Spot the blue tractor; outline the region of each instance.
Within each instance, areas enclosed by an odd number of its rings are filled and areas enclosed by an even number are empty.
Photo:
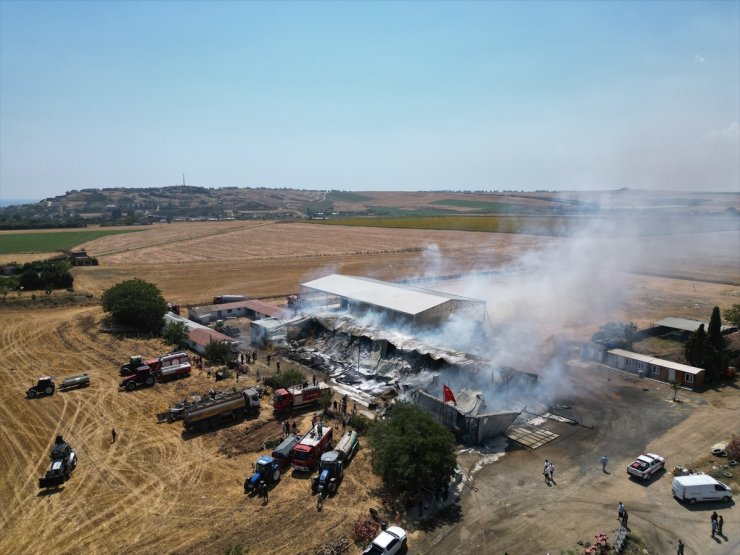
[[[313,493],[318,493],[317,502],[317,508],[320,510],[326,497],[335,493],[343,477],[343,461],[340,453],[335,450],[322,454],[319,467],[319,475],[315,477],[311,480],[311,489]]]
[[[267,455],[263,455],[258,460],[255,466],[255,471],[251,476],[247,477],[244,483],[244,494],[256,491],[261,482],[263,482],[268,485],[279,482],[281,474],[281,470],[279,462],[272,457]]]

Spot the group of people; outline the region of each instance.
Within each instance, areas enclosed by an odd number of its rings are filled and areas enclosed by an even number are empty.
[[[297,425],[295,421],[291,425],[288,420],[285,420],[282,425],[283,437],[287,437],[291,432],[291,429],[293,434],[297,434],[298,432]]]
[[[722,533],[723,525],[723,518],[720,514],[719,516],[715,510],[711,516],[711,537],[713,538],[717,535],[723,536],[723,531]]]
[[[545,477],[545,481],[548,483],[555,483],[553,478],[554,474],[555,466],[552,462],[546,459],[544,464],[544,468],[543,473]]]

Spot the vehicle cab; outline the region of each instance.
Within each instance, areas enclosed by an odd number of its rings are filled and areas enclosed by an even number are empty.
[[[396,526],[392,526],[381,532],[363,552],[363,555],[395,555],[399,553],[405,553],[407,549],[407,537],[406,532],[401,528]]]

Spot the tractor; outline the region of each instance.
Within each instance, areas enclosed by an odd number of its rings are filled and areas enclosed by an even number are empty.
[[[35,385],[28,389],[26,393],[28,398],[33,398],[44,395],[49,396],[54,394],[56,386],[54,382],[55,378],[53,377],[48,376],[44,377],[40,377]]]
[[[51,464],[44,477],[39,479],[39,488],[55,487],[60,485],[70,479],[72,471],[76,468],[77,462],[76,452],[69,444],[65,442],[62,436],[58,435],[56,438],[50,454]]]

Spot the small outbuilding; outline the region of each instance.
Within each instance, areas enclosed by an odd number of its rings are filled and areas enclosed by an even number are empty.
[[[191,307],[188,310],[189,318],[194,321],[205,325],[219,320],[223,320],[233,318],[245,317],[251,320],[257,320],[268,317],[279,318],[286,318],[291,317],[292,313],[276,305],[260,300],[245,300],[238,302]]]
[[[656,379],[669,382],[675,381],[681,386],[692,388],[703,387],[705,374],[704,369],[653,357],[620,349],[614,349],[607,352],[606,365],[645,377]]]

